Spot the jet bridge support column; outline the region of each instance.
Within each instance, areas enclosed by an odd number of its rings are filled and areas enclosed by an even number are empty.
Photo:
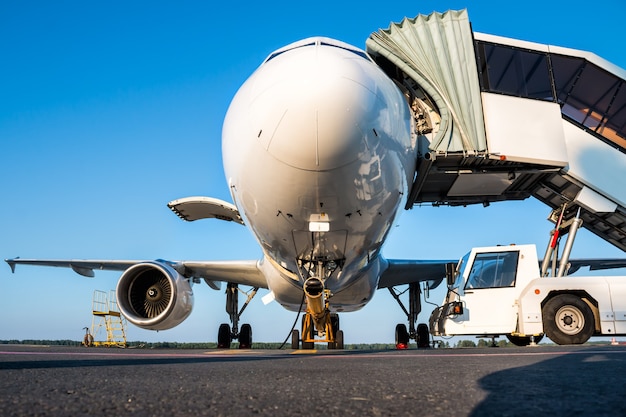
[[[566,204],[561,207],[559,215],[554,228],[550,234],[550,240],[543,259],[540,272],[542,277],[548,277],[548,268],[551,269],[550,275],[553,277],[561,277],[567,274],[570,254],[573,246],[577,231],[584,221],[580,218],[581,211],[579,207],[575,218],[565,222],[563,220]],[[559,260],[559,245],[560,239],[566,234],[568,235],[563,251]]]
[[[570,227],[567,240],[565,245],[559,266],[558,272],[557,276],[560,277],[564,276],[569,268],[568,264],[570,255],[574,242],[577,231],[582,224],[582,219],[580,219],[580,208],[577,213],[576,217],[573,221]]]
[[[545,253],[541,268],[541,276],[546,277],[551,258],[552,258],[553,254],[558,253],[558,244],[560,237],[560,228],[562,223],[565,210],[567,205],[565,204],[561,207],[559,216],[554,228],[551,232],[551,235],[549,243]],[[552,270],[554,273],[554,264]]]

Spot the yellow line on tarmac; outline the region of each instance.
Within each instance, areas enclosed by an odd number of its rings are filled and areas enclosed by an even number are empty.
[[[202,353],[209,355],[235,355],[240,354],[261,353],[263,352],[254,352],[253,350],[249,349],[218,349],[220,350],[207,351]]]
[[[208,355],[223,356],[227,355],[231,356],[242,355],[255,355],[280,354],[301,355],[314,355],[320,352],[316,349],[305,349],[295,350],[291,352],[285,351],[280,351],[274,350],[268,354],[268,350],[245,349],[217,349],[203,352],[203,354]]]
[[[296,350],[290,354],[297,355],[316,354],[318,351],[315,349],[309,349],[305,350]]]

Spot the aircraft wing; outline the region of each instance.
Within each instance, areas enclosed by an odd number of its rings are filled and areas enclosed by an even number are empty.
[[[108,270],[123,271],[135,264],[143,262],[142,261],[124,260],[52,260],[30,259],[12,258],[14,259],[5,259],[11,268],[12,272],[15,272],[16,265],[32,265],[37,266],[60,267],[70,268],[80,275],[87,277],[94,277],[95,275],[94,270]]]
[[[157,262],[169,265],[185,277],[203,278],[211,288],[217,288],[212,282],[228,282],[262,288],[268,288],[265,278],[258,267],[258,261],[254,260],[236,261],[169,261],[157,260]],[[27,265],[70,268],[80,275],[87,277],[95,277],[95,270],[102,270],[123,271],[138,263],[149,262],[144,260],[51,260],[14,258],[5,260],[14,272],[16,265]]]
[[[177,264],[183,266],[190,276],[197,277],[205,279],[210,286],[209,281],[220,281],[252,286],[262,288],[268,288],[267,282],[264,276],[261,272],[258,266],[259,261],[253,260],[248,260],[244,261],[184,261]]]
[[[378,288],[386,288],[406,284],[425,281],[431,281],[429,288],[434,289],[442,282],[446,275],[446,264],[457,266],[458,260],[401,260],[387,259],[388,267],[382,274],[379,281]]]

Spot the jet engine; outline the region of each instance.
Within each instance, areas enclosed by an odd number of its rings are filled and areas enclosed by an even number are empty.
[[[116,290],[116,295],[121,313],[132,323],[141,328],[153,330],[165,330],[175,327],[187,318],[191,312],[193,305],[193,294],[190,283],[181,275],[169,265],[157,261],[136,264],[126,270],[119,279]]]

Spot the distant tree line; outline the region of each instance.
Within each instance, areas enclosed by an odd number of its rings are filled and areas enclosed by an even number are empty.
[[[41,346],[50,345],[54,345],[59,346],[57,345],[70,346],[81,346],[81,341],[67,340],[31,340],[28,339],[24,340],[0,340],[0,344],[33,345]]]
[[[487,339],[487,340],[481,338],[476,342],[469,340],[461,340],[457,342],[454,346],[456,348],[480,347],[478,348],[486,347],[490,347],[494,346],[492,340]],[[516,346],[505,339],[495,341],[495,346],[500,347],[511,347]]]

